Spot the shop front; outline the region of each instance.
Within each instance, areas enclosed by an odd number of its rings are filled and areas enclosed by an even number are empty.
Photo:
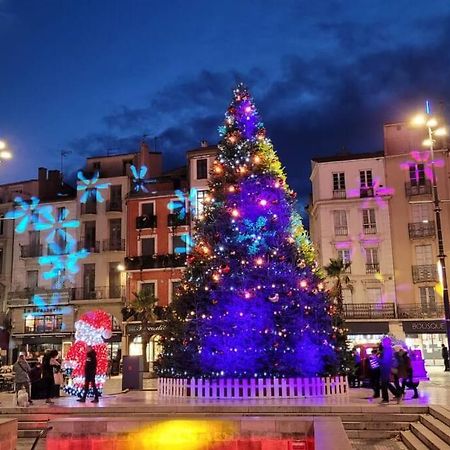
[[[445,324],[443,320],[415,320],[410,321],[403,321],[402,326],[407,338],[405,340],[409,348],[420,349],[427,365],[438,366],[443,366],[443,362],[441,354],[441,345],[446,343]]]
[[[356,346],[371,344],[376,344],[380,342],[383,336],[389,333],[389,321],[381,322],[352,322],[350,321],[345,323],[345,324],[348,329],[348,339],[351,347]]]

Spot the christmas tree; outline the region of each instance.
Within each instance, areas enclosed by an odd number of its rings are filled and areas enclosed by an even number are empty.
[[[300,216],[294,211],[295,193],[287,186],[285,174],[247,89],[240,84],[234,91],[234,98],[225,115],[225,124],[219,128],[221,139],[209,182],[209,194],[206,199],[203,213],[196,222],[195,244],[188,258],[188,266],[176,297],[171,306],[171,313],[162,340],[163,350],[156,364],[158,375],[165,377],[262,377],[311,376],[324,373],[333,361],[334,350],[329,302],[314,260],[313,250],[303,228]]]

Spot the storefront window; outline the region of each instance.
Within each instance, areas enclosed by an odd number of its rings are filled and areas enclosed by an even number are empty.
[[[26,317],[25,322],[25,333],[46,333],[50,332],[59,331],[62,329],[63,321],[62,315],[54,315],[36,316],[32,316],[31,314]]]

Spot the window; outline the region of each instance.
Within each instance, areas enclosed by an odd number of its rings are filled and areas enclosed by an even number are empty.
[[[347,288],[343,288],[342,290],[343,302],[345,304],[352,304],[353,302],[352,292],[351,289]]]
[[[366,290],[366,294],[367,302],[371,304],[380,304],[382,299],[381,290],[381,288],[367,288]]]
[[[34,288],[38,287],[38,281],[39,271],[37,270],[31,270],[26,272],[27,278],[26,277],[27,286],[25,286],[29,289],[36,289]]]
[[[84,299],[96,299],[95,282],[95,264],[83,264],[83,289]]]
[[[369,188],[373,187],[373,185],[372,170],[364,170],[360,171],[360,187],[363,188]]]
[[[58,331],[62,329],[63,321],[63,315],[54,315],[34,316],[30,312],[25,319],[25,333],[41,333]]]
[[[196,162],[197,178],[198,180],[203,179],[207,179],[207,159],[205,158],[203,159],[197,159]]]
[[[122,237],[121,225],[122,221],[119,217],[118,219],[110,219],[109,222],[109,232],[110,246],[110,250],[120,250],[121,248],[121,241]]]
[[[207,190],[199,190],[198,192],[197,190],[196,209],[196,215],[199,216],[203,214],[204,206],[204,201],[206,196],[208,192]]]
[[[337,252],[337,258],[341,260],[342,260],[343,263],[349,263],[351,262],[351,258],[350,249],[338,249]]]
[[[155,254],[155,237],[146,237],[141,239],[141,255],[144,256],[150,256]]]
[[[187,253],[186,237],[185,233],[184,235],[173,235],[172,238],[172,253],[175,254],[183,254]]]
[[[85,248],[89,251],[91,251],[95,249],[96,245],[96,222],[94,221],[86,221],[84,224],[84,240],[83,244]]]
[[[156,286],[155,282],[142,282],[140,286],[140,292],[145,293],[150,296],[155,296],[156,294]]]
[[[120,185],[111,185],[110,188],[110,200],[112,204],[121,204],[122,200],[122,186]]]
[[[365,249],[366,257],[366,273],[375,273],[379,271],[379,265],[378,248],[367,248]]]
[[[121,272],[117,268],[120,262],[109,262],[109,298],[121,298]]]
[[[145,203],[141,204],[141,215],[154,216],[155,212],[154,214],[155,207],[154,209],[154,203],[152,202],[148,202],[150,203]]]
[[[409,175],[410,181],[412,186],[422,186],[426,184],[425,169],[425,167],[423,163],[419,163],[417,164],[410,164],[409,167]]]
[[[68,208],[64,207],[58,207],[57,210],[57,220],[59,221],[63,221],[65,218],[67,214],[66,209]]]
[[[344,190],[345,192],[345,174],[344,172],[340,172],[338,173],[334,173],[332,174],[333,180],[333,191],[339,191]]]
[[[428,204],[424,203],[417,203],[419,204],[415,204],[411,205],[412,211],[412,222],[415,223],[428,223],[430,220],[430,208]]]
[[[169,302],[173,301],[175,298],[176,293],[181,283],[181,281],[179,280],[171,280],[169,300]]]
[[[3,248],[0,248],[0,274],[4,273],[3,272]]]
[[[433,287],[420,287],[419,290],[420,296],[420,300],[423,312],[431,311],[435,311],[436,310],[436,306],[435,291]]]
[[[432,246],[430,245],[418,245],[414,248],[416,248],[416,261],[417,265],[432,265],[433,263],[433,257]]]
[[[362,210],[363,216],[363,230],[364,234],[375,234],[377,231],[376,226],[375,209],[364,209]]]
[[[335,210],[334,212],[333,210],[335,235],[347,235],[348,233],[347,222],[346,211],[344,210]]]
[[[0,217],[0,235],[3,235],[4,233],[4,220],[5,222],[4,214],[1,214]]]

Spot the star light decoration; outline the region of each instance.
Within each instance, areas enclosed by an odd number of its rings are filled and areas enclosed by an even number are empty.
[[[80,203],[85,203],[89,200],[94,201],[100,203],[104,202],[104,198],[100,191],[108,188],[111,183],[98,183],[99,177],[99,173],[100,172],[96,171],[91,179],[85,177],[83,171],[79,170],[77,174],[78,179],[81,183],[77,184],[77,191],[84,191],[80,198]]]
[[[416,150],[411,152],[410,154],[413,159],[400,164],[401,169],[406,170],[410,170],[412,166],[415,170],[415,180],[412,180],[418,182],[419,180],[419,176],[417,168],[417,164],[423,164],[424,170],[425,178],[433,182],[433,166],[439,168],[444,167],[444,162],[442,159],[436,160],[431,160],[431,152],[428,150],[420,152]]]
[[[13,202],[19,207],[5,213],[5,219],[20,219],[15,229],[16,232],[20,234],[24,233],[30,224],[33,230],[37,230],[42,229],[38,227],[45,226],[46,221],[51,223],[54,219],[52,214],[53,208],[49,205],[41,205],[38,197],[31,197],[30,201],[26,201],[21,197],[16,197]]]
[[[130,169],[132,173],[133,191],[136,192],[142,192],[147,193],[149,192],[145,185],[145,184],[149,183],[149,180],[146,180],[146,177],[148,169],[147,166],[143,165],[138,169],[136,166],[132,165],[131,164]]]

